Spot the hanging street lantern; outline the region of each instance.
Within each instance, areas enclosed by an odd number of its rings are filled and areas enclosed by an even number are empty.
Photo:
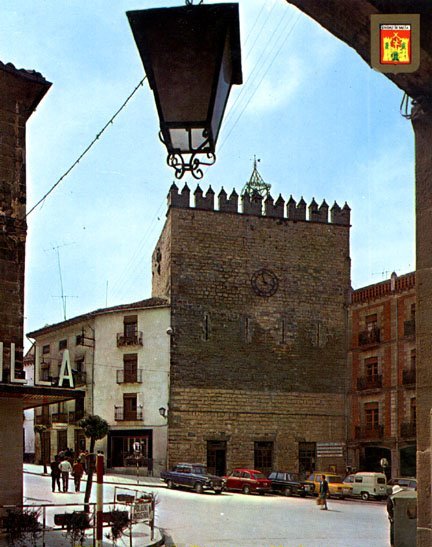
[[[231,86],[242,82],[238,4],[193,5],[191,0],[185,6],[132,11],[126,12],[149,83],[154,95],[160,122],[160,138],[168,150],[167,164],[174,168],[176,178],[181,178],[188,170],[197,180],[203,177],[200,165],[212,165],[215,161],[215,147]]]

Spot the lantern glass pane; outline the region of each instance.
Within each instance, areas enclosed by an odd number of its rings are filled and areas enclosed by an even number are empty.
[[[207,138],[203,136],[205,130],[204,126],[199,128],[186,129],[184,128],[171,128],[168,130],[170,136],[172,148],[183,152],[187,152],[199,149],[206,142]],[[211,149],[210,148],[209,144],[202,149],[205,150]]]

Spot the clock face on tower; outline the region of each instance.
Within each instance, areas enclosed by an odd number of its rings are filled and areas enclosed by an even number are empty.
[[[279,283],[278,279],[274,273],[270,270],[266,269],[260,269],[253,274],[251,278],[251,285],[254,291],[258,296],[269,297],[275,294],[278,288]]]

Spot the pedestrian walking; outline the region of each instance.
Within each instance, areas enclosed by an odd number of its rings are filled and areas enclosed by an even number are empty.
[[[59,493],[61,490],[60,483],[60,479],[61,473],[59,467],[59,459],[56,455],[54,460],[50,462],[51,473],[52,485],[52,492],[55,492],[55,486],[57,483],[57,488]]]
[[[76,492],[80,492],[80,483],[84,472],[84,468],[79,460],[77,460],[74,464],[73,466],[72,473],[74,479],[75,491]]]
[[[88,473],[87,472],[86,463],[87,465],[87,457],[88,451],[84,450],[82,450],[79,455],[78,458],[78,460],[81,464],[83,468],[84,472]]]
[[[325,475],[322,475],[322,480],[320,486],[320,491],[319,495],[321,500],[321,509],[323,510],[327,510],[328,508],[327,504],[327,500],[329,489],[328,481],[326,479]]]
[[[61,461],[59,465],[59,468],[61,473],[63,488],[63,492],[68,492],[68,489],[69,475],[72,471],[72,467],[69,461],[65,459],[65,460]]]

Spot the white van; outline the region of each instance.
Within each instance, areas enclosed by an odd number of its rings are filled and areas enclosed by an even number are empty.
[[[382,499],[387,497],[387,482],[385,474],[376,472],[358,472],[358,473],[351,475],[349,481],[353,488],[351,495],[360,497],[364,500],[368,500],[369,498]]]

